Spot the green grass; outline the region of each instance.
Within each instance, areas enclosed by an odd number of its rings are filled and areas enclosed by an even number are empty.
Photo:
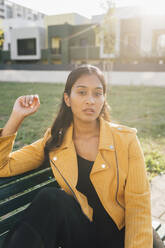
[[[138,136],[141,142],[145,157],[148,172],[150,177],[154,176],[165,171],[165,88],[161,87],[128,86],[112,86],[108,92],[107,97],[109,103],[111,107],[111,118],[117,122],[128,126],[137,128],[138,132]],[[39,94],[41,103],[41,106],[38,112],[26,119],[19,130],[14,148],[15,149],[19,148],[24,145],[32,142],[41,137],[47,128],[51,125],[54,118],[62,97],[62,93],[64,88],[64,84],[28,83],[0,83],[0,127],[3,127],[9,116],[13,106],[15,99],[21,95],[30,94]]]

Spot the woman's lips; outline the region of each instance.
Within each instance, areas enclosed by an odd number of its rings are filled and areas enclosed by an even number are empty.
[[[93,114],[95,111],[93,109],[89,108],[85,109],[82,111],[85,112],[87,114]]]

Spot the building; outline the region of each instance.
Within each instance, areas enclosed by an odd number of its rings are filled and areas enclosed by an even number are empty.
[[[4,0],[0,0],[0,19],[4,19],[5,17],[5,7]]]
[[[49,61],[50,63],[59,64],[80,64],[86,62],[91,63],[95,63],[99,58],[99,47],[96,47],[95,40],[95,33],[93,29],[93,24],[75,25],[71,25],[66,23],[64,24],[58,25],[48,26],[48,37]]]
[[[48,15],[44,17],[44,24],[46,31],[47,29],[46,36],[46,48],[48,48],[48,28],[49,26],[60,25],[66,24],[75,25],[81,25],[90,23],[90,19],[87,18],[83,16],[76,13],[66,13],[64,14],[52,15]]]
[[[45,15],[42,13],[31,9],[18,4],[12,2],[8,0],[0,0],[0,18],[3,19],[20,18],[28,20],[36,21],[37,20],[43,20]]]
[[[50,15],[45,16],[44,21],[45,27],[53,25],[59,25],[67,23],[71,25],[77,25],[86,24],[90,23],[90,19],[87,18],[83,16],[76,13],[64,13],[66,14]]]
[[[36,21],[34,22],[30,20],[22,19],[21,20],[17,18],[12,18],[10,19],[3,19],[2,22],[2,28],[4,32],[4,37],[5,37],[3,46],[3,50],[6,51],[10,51],[11,47],[11,43],[12,39],[11,35],[12,31],[16,29],[23,28],[25,29],[29,27],[44,27],[43,22],[44,21]]]
[[[165,16],[157,15],[145,15],[140,7],[139,8],[135,7],[124,7],[120,8],[116,8],[114,14],[116,20],[115,27],[115,58],[121,62],[126,62],[131,61],[136,63],[139,61],[152,61],[159,62],[165,55]],[[100,23],[100,26],[103,22],[105,15],[96,15],[98,16],[93,16],[91,22],[94,23]]]
[[[12,30],[14,29],[30,27],[44,27],[44,14],[25,7],[12,2],[8,0],[0,0],[0,29],[3,30],[4,34],[4,38],[3,51],[6,51],[6,54],[8,54],[7,51],[9,52],[11,48],[11,39],[12,41],[11,34]]]
[[[26,28],[18,28],[11,31],[11,60],[18,61],[34,61],[41,60],[41,50],[45,48],[45,29],[41,27],[28,27]]]
[[[48,24],[47,33],[48,37],[47,38],[48,41],[47,46],[49,50],[49,63],[54,63],[65,64],[69,63],[74,64],[90,63],[95,64],[99,64],[104,61],[109,59],[111,57],[107,54],[103,54],[102,46],[105,46],[100,40],[100,38],[95,29],[96,25],[102,25],[105,15],[99,15],[97,16],[93,16],[90,24],[83,24],[79,25],[73,22],[67,23],[63,21],[63,24],[59,24],[53,25],[53,21],[50,26]],[[138,33],[139,37],[140,37],[139,33],[141,28],[140,23],[135,26],[136,20],[140,12],[141,11],[131,7],[129,8],[120,8],[115,11],[115,53],[113,58],[117,58],[125,55],[125,51],[128,53],[126,45],[129,41],[128,47],[130,45],[132,32],[136,30],[136,34]],[[129,47],[131,56],[137,56],[139,53],[139,48],[132,48],[132,51]],[[46,17],[47,20],[50,17]],[[136,43],[140,42],[140,39]]]
[[[22,16],[15,18],[1,19],[0,28],[4,23],[4,28],[8,29],[5,33],[5,37],[4,50],[11,51],[11,58],[5,60],[9,62],[24,61],[31,61],[43,63],[67,65],[65,64],[80,64],[84,63],[99,64],[113,59],[117,62],[122,63],[135,63],[148,62],[165,63],[165,16],[145,16],[142,12],[140,8],[132,7],[125,7],[121,8],[116,8],[113,13],[113,28],[114,36],[112,41],[114,47],[112,53],[105,49],[105,43],[109,44],[105,38],[105,33],[96,32],[101,27],[105,30],[109,30],[110,27],[108,22],[105,22],[105,15],[93,16],[89,24],[89,19],[74,13],[57,15],[55,16],[45,16],[44,21],[41,19],[33,21],[29,19],[18,19]],[[24,43],[25,49],[24,54],[21,54],[20,50]],[[32,46],[33,54],[29,54],[28,46]],[[20,38],[18,32],[19,27],[22,34]],[[28,34],[31,29],[31,38]],[[13,43],[9,42],[13,39]],[[18,42],[19,39],[24,40]],[[34,55],[34,50],[36,51]]]

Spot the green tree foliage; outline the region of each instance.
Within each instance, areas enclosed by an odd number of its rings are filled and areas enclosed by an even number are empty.
[[[109,8],[106,15],[105,16],[104,21],[102,25],[103,38],[104,42],[104,53],[107,54],[114,54],[115,52],[116,34],[116,29],[115,31],[116,25],[115,10],[115,6],[116,5],[113,4],[109,5]]]
[[[0,29],[0,50],[2,50],[4,41],[4,34],[3,30]]]
[[[159,174],[163,173],[165,170],[165,159],[160,152],[155,150],[155,151],[150,152],[150,153],[145,156],[145,160],[147,168],[147,172],[148,172],[151,178],[156,175]]]

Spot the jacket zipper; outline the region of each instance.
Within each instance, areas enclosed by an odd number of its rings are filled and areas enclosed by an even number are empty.
[[[115,152],[116,163],[117,169],[117,184],[116,197],[116,201],[121,208],[124,209],[125,209],[120,203],[117,198],[117,196],[119,188],[119,172],[118,161],[116,151]]]
[[[117,171],[117,186],[116,193],[115,197],[116,201],[121,208],[125,210],[124,206],[121,205],[117,198],[119,187],[119,170],[118,161],[116,149],[114,136],[112,132],[113,141],[115,150],[115,156]]]
[[[54,162],[51,160],[50,160],[54,166],[55,168],[61,176],[71,191],[76,201],[79,203],[77,198],[74,192],[69,184],[63,176],[59,170],[56,166]]]
[[[63,179],[64,181],[67,185],[71,191],[73,195],[74,198],[79,205],[81,209],[81,210],[86,217],[87,217],[90,222],[91,220],[89,218],[84,212],[75,194],[73,190],[67,181],[63,176],[60,171],[52,160],[50,160],[53,165]]]

